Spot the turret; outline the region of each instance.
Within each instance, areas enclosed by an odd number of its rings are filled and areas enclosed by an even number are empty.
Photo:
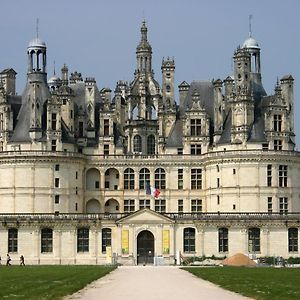
[[[214,97],[214,142],[217,143],[221,135],[223,127],[224,118],[223,107],[222,82],[220,79],[213,81]]]
[[[175,64],[174,59],[170,59],[168,56],[167,60],[163,59],[161,68],[162,72],[162,92],[163,102],[165,106],[169,108],[174,106],[175,105],[174,86],[174,82]]]
[[[184,101],[186,98],[187,97],[190,86],[186,81],[184,81],[178,86],[179,90],[179,98],[180,106],[181,108],[184,103]]]

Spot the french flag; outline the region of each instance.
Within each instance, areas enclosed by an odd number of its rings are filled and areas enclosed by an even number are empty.
[[[146,194],[149,195],[154,196],[152,197],[158,198],[160,194],[160,190],[154,187],[150,186],[150,184],[148,183],[146,183]]]

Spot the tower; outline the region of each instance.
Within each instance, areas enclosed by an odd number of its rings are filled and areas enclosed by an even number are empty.
[[[161,68],[162,72],[162,91],[163,103],[164,103],[166,107],[172,107],[175,105],[174,88],[174,84],[175,64],[174,59],[170,59],[168,56],[167,60],[163,59]]]

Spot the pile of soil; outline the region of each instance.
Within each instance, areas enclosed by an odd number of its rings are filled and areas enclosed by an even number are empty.
[[[241,253],[238,253],[234,255],[225,259],[222,263],[223,265],[234,266],[256,266],[256,263],[247,256]]]

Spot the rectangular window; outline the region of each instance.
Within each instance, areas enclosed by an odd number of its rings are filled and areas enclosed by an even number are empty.
[[[13,253],[18,252],[18,229],[14,228],[9,228],[8,231],[8,253]]]
[[[277,151],[281,151],[282,149],[282,141],[280,140],[274,140],[274,150]]]
[[[4,122],[3,113],[0,113],[0,129],[1,131],[4,130]]]
[[[228,229],[226,228],[219,228],[218,232],[219,244],[219,252],[228,252]]]
[[[89,228],[78,228],[77,233],[77,252],[89,252]]]
[[[162,199],[155,199],[155,211],[161,213],[167,212],[166,211],[166,200]]]
[[[263,143],[262,145],[262,149],[263,151],[267,151],[269,148],[269,147],[268,143]]]
[[[287,165],[279,165],[278,175],[279,179],[279,187],[287,187],[287,175],[288,169]]]
[[[202,189],[202,169],[191,169],[191,189]]]
[[[111,246],[111,229],[109,228],[103,228],[102,231],[102,253],[106,253],[106,248]]]
[[[52,113],[52,117],[51,128],[52,130],[56,130],[56,126],[57,122],[56,117],[56,113]]]
[[[59,202],[60,198],[59,195],[55,195],[55,204],[59,204]]]
[[[84,130],[83,126],[83,122],[81,120],[79,123],[79,133],[78,131],[79,137],[83,137],[83,132],[84,134],[83,130],[84,132],[83,128]]]
[[[190,135],[193,136],[200,136],[201,134],[201,119],[191,119],[190,122]]]
[[[201,145],[199,144],[191,144],[190,147],[190,154],[193,155],[201,155]]]
[[[51,149],[52,151],[56,151],[56,140],[52,140],[51,143]]]
[[[255,253],[260,252],[260,229],[258,228],[249,228],[248,233],[248,249],[249,253]]]
[[[49,228],[43,228],[41,231],[41,253],[51,253],[53,250],[53,230]]]
[[[124,189],[129,190],[134,190],[135,184],[135,174],[133,169],[129,168],[127,168],[124,172]]]
[[[272,186],[272,165],[267,165],[267,185],[268,187]]]
[[[220,178],[217,178],[217,186],[219,189],[220,185]]]
[[[183,199],[179,199],[178,202],[178,213],[182,213],[183,211]]]
[[[70,110],[70,117],[72,120],[73,116],[73,110]]]
[[[60,167],[59,163],[58,165],[57,163],[55,166],[55,171],[59,171]]]
[[[202,212],[202,200],[200,199],[194,199],[192,200],[191,201],[191,212],[197,212],[195,213]]]
[[[267,206],[268,204],[268,213],[272,213],[273,209],[272,201],[272,197],[268,197],[268,201]]]
[[[280,214],[287,214],[288,212],[288,198],[286,197],[280,197],[279,200],[279,210]]]
[[[55,178],[55,187],[59,187],[59,178]]]
[[[288,246],[289,252],[298,252],[298,228],[289,228],[288,231]]]
[[[75,179],[78,179],[78,172],[76,171],[75,175]]]
[[[135,200],[133,199],[125,199],[124,202],[124,212],[126,213],[130,212],[134,212],[135,210]]]
[[[237,174],[236,173],[236,169],[233,169],[233,175]]]
[[[183,251],[187,253],[191,252],[195,252],[195,229],[193,228],[185,228],[184,231],[183,236],[184,234],[184,242],[183,240],[184,247]]]
[[[104,119],[104,136],[109,136],[109,119]]]
[[[282,115],[277,115],[276,113],[273,117],[273,127],[274,131],[281,132],[282,130]]]
[[[78,211],[78,203],[75,203],[75,211]]]
[[[109,145],[108,144],[104,144],[103,147],[103,151],[104,155],[109,155]]]
[[[221,196],[217,195],[217,205],[220,205],[220,197]]]
[[[179,190],[183,189],[183,169],[178,169],[178,188]]]
[[[177,148],[177,153],[178,155],[182,155],[183,153],[183,148]]]
[[[147,208],[150,209],[150,199],[140,199],[139,202],[139,209]]]

